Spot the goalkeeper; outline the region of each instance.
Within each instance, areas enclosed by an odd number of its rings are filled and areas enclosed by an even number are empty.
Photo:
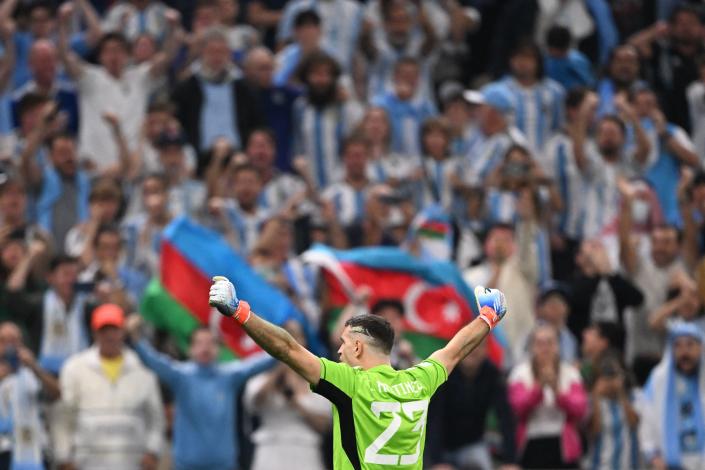
[[[251,338],[272,356],[284,362],[311,384],[312,390],[330,400],[334,406],[334,470],[422,469],[427,411],[430,398],[458,363],[478,345],[507,312],[504,296],[499,290],[476,287],[475,294],[480,315],[457,333],[445,347],[433,353],[428,359],[409,369],[397,371],[390,366],[389,356],[394,340],[394,332],[385,320],[373,315],[359,315],[348,320],[341,336],[342,344],[339,349],[340,363],[317,357],[296,342],[289,333],[255,315],[246,301],[238,299],[233,284],[223,277],[215,277],[210,290],[209,302],[223,314],[239,322]]]

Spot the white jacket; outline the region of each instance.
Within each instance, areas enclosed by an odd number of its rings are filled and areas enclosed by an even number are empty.
[[[56,458],[58,462],[73,462],[82,470],[112,469],[117,470],[139,469],[141,457],[148,452],[157,455],[161,454],[164,429],[163,407],[156,377],[140,363],[135,353],[127,349],[123,350],[124,361],[120,375],[114,384],[105,374],[100,363],[98,349],[94,346],[69,358],[60,373],[61,397],[61,409],[53,431]]]

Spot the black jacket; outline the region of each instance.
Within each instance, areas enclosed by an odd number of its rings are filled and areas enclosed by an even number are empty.
[[[508,401],[506,382],[500,370],[486,359],[479,367],[474,377],[465,376],[459,366],[452,372],[447,382],[440,387],[432,399],[429,411],[425,458],[426,467],[448,462],[444,460],[444,453],[457,450],[464,446],[481,442],[485,435],[487,417],[491,410],[495,414],[502,439],[501,460],[507,463],[516,463],[515,423],[513,413]]]
[[[200,128],[201,109],[203,105],[203,93],[201,84],[197,76],[192,76],[178,84],[172,94],[172,100],[177,107],[177,117],[183,127],[188,142],[201,153],[205,150],[200,148],[201,139]],[[256,128],[264,125],[264,119],[256,93],[246,83],[243,79],[232,80],[234,102],[233,106],[237,119],[237,130],[244,146],[248,135]]]

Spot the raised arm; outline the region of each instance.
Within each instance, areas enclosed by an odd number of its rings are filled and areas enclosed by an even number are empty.
[[[83,70],[83,62],[75,53],[71,51],[69,43],[70,25],[74,10],[74,6],[70,1],[60,7],[59,12],[59,33],[58,50],[60,59],[70,77],[75,80],[79,79]]]
[[[102,35],[102,27],[100,18],[95,9],[88,0],[74,0],[76,7],[82,15],[86,24],[85,41],[90,47],[94,47],[98,42]]]
[[[317,385],[320,379],[321,367],[319,359],[301,345],[285,330],[261,318],[251,311],[248,303],[238,299],[233,284],[222,276],[216,276],[210,290],[209,303],[224,315],[232,318],[239,323],[249,336],[265,351],[275,358],[285,363],[312,385]]]
[[[0,24],[0,36],[4,50],[4,55],[0,64],[0,91],[4,91],[8,90],[14,70],[16,61],[16,57],[14,42],[15,24],[12,20],[7,20]]]
[[[163,75],[177,54],[183,41],[184,35],[181,26],[181,18],[180,14],[177,10],[169,9],[165,14],[165,18],[167,22],[167,35],[163,44],[162,50],[153,57],[150,64],[150,75],[155,78]]]
[[[618,186],[623,200],[619,223],[618,231],[620,260],[625,271],[631,276],[635,274],[639,264],[638,255],[631,238],[631,232],[633,227],[632,214],[631,209],[634,197],[633,192],[626,181],[618,180]]]
[[[459,331],[448,343],[445,347],[433,353],[430,357],[445,366],[449,375],[457,364],[478,346],[485,338],[492,328],[497,325],[506,312],[506,305],[504,294],[500,291],[479,286],[474,289],[479,312],[479,316]]]

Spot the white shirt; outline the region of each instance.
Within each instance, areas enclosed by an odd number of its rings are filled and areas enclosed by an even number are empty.
[[[245,388],[243,400],[245,408],[250,412],[260,417],[262,423],[252,435],[252,440],[256,447],[254,461],[252,466],[253,470],[272,470],[286,467],[285,461],[293,468],[310,469],[314,470],[324,468],[320,454],[321,435],[304,420],[300,412],[287,402],[281,393],[270,393],[263,403],[256,405],[254,399],[269,380],[269,372],[254,377],[249,380]],[[299,404],[310,413],[323,417],[331,415],[331,404],[319,394],[308,393],[298,398]]]
[[[145,63],[135,67],[128,67],[118,80],[101,67],[90,65],[84,65],[78,83],[80,113],[81,117],[79,133],[79,150],[81,158],[89,158],[96,163],[98,173],[119,161],[118,149],[110,129],[102,117],[105,112],[115,113],[119,118],[124,136],[129,145],[137,142],[145,116],[149,94],[152,88],[152,82],[150,74],[150,64]]]

